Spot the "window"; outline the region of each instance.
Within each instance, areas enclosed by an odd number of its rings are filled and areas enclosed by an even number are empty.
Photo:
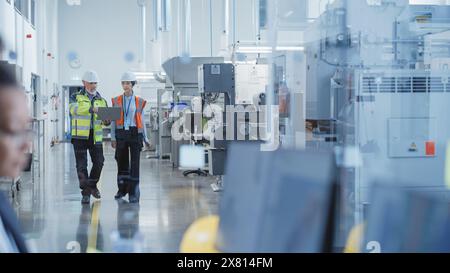
[[[30,15],[29,14],[29,9],[30,5],[29,0],[15,0],[14,3],[15,7],[18,12],[22,14],[22,16],[26,18],[27,19],[29,19]]]
[[[17,11],[21,13],[22,13],[22,5],[23,1],[21,0],[15,0],[14,3],[14,5]]]
[[[264,29],[265,28],[267,27],[267,18],[268,14],[267,9],[267,4],[268,6],[267,0],[260,0],[259,5],[259,27]]]
[[[35,0],[31,0],[31,5],[30,9],[31,7],[30,15],[31,25],[34,26],[35,26],[36,20],[36,2]]]
[[[29,13],[29,0],[22,0],[22,13],[23,17],[27,19],[28,20],[30,18]]]

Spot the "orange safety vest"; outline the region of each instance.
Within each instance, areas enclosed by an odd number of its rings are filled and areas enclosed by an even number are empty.
[[[143,133],[144,128],[143,123],[143,111],[147,103],[145,100],[137,96],[135,96],[136,107],[135,120],[136,125],[139,133]],[[116,129],[124,129],[124,108],[123,106],[124,96],[122,95],[112,99],[113,108],[114,107],[120,107],[121,109],[121,118],[122,119],[114,121],[116,122]]]

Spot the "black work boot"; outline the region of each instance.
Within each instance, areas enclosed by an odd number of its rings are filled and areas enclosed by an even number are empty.
[[[101,199],[101,195],[99,190],[98,189],[96,185],[92,187],[91,188],[91,193],[93,197],[97,199]]]
[[[90,199],[91,191],[89,187],[83,185],[83,188],[81,193],[82,197],[82,199],[81,203],[84,204],[90,204]]]
[[[139,203],[140,195],[139,182],[130,182],[129,185],[129,203]]]
[[[121,199],[126,196],[126,193],[125,193],[120,190],[119,190],[115,196],[114,198],[117,199],[115,200]]]
[[[115,199],[117,200],[122,198],[125,197],[128,191],[127,187],[128,183],[127,184],[123,178],[118,178],[117,184],[118,186],[118,191],[116,195],[115,194]]]
[[[134,196],[130,196],[129,199],[129,203],[139,203],[140,199],[139,201],[139,197]]]
[[[83,195],[81,203],[84,204],[90,204],[90,195]]]

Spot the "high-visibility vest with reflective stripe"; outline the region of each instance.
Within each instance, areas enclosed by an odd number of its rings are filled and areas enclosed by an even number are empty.
[[[144,132],[143,119],[143,111],[147,103],[145,100],[137,96],[135,96],[136,111],[135,116],[135,123],[139,133],[143,133]],[[114,121],[116,122],[116,129],[124,129],[124,106],[123,108],[124,95],[113,98],[112,101],[113,107],[119,107],[122,109],[121,112],[121,118],[122,119]]]
[[[101,120],[98,120],[97,114],[91,114],[90,111],[91,107],[107,107],[107,103],[104,99],[97,95],[93,100],[93,106],[91,103],[90,99],[84,92],[80,92],[76,97],[76,102],[70,104],[71,123],[72,127],[71,134],[73,139],[82,139],[86,140],[90,138],[89,137],[91,126],[91,121],[93,126],[94,134],[94,140],[96,144],[102,143],[103,139],[103,125]]]

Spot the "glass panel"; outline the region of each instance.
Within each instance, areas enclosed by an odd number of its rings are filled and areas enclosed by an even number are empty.
[[[336,251],[344,250],[350,232],[359,225],[364,223],[374,238],[382,237],[383,228],[390,227],[389,221],[374,223],[373,219],[389,219],[387,210],[383,210],[381,206],[386,197],[382,190],[375,191],[379,182],[391,187],[398,186],[406,192],[393,188],[403,197],[395,199],[391,205],[399,208],[392,217],[407,211],[399,209],[423,199],[422,194],[432,197],[426,202],[448,202],[448,194],[445,182],[446,145],[450,135],[448,97],[450,53],[450,7],[446,1],[398,1],[356,0],[310,1],[269,1],[268,39],[267,50],[257,57],[265,56],[272,65],[272,82],[267,95],[268,103],[279,106],[279,123],[281,147],[287,149],[303,148],[315,151],[334,150],[340,167],[339,196],[336,205],[338,219],[334,225],[335,230],[334,245]],[[404,234],[398,235],[396,247],[384,245],[388,249],[398,252],[437,249],[437,245],[413,248],[400,239],[411,230],[405,229]],[[371,244],[358,245],[359,251],[383,250],[383,242],[379,242],[380,250]],[[420,197],[408,195],[411,191],[418,193]],[[405,224],[412,219],[406,218],[399,223]],[[424,238],[431,234],[421,233]],[[415,217],[413,212],[407,217]],[[440,219],[447,217],[442,214]]]

